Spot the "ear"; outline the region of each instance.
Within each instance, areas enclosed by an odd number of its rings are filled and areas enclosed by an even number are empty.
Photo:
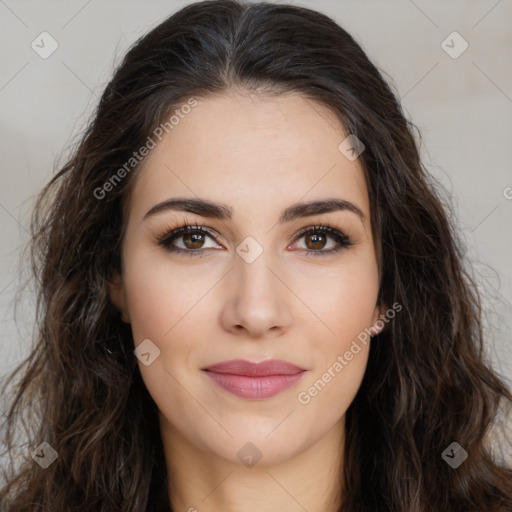
[[[115,272],[112,276],[108,283],[109,295],[112,302],[117,308],[121,314],[121,320],[126,323],[130,323],[130,317],[127,305],[127,301],[126,296],[124,285],[122,277],[119,272]]]
[[[377,304],[374,313],[372,326],[371,331],[376,335],[383,331],[386,327],[387,322],[389,321],[386,316],[385,313],[388,309],[385,304]]]

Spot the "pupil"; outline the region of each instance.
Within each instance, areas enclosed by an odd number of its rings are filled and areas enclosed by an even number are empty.
[[[192,239],[191,243],[194,245],[195,244],[200,244],[202,235],[200,234],[194,233],[192,233],[187,235],[187,239],[193,238]],[[198,247],[193,247],[196,248]]]
[[[323,248],[321,237],[322,239],[323,235],[321,234],[314,234],[309,236],[313,239],[313,244],[317,244],[317,246],[320,242],[320,248]],[[318,248],[316,245],[314,248]],[[323,241],[325,242],[325,238]]]

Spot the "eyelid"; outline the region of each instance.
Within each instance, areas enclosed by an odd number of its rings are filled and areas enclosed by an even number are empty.
[[[155,237],[159,245],[165,245],[166,239],[171,239],[176,236],[177,238],[182,231],[184,233],[197,231],[200,233],[204,231],[207,235],[214,239],[219,245],[220,243],[221,236],[212,229],[206,226],[195,223],[184,222],[183,224],[179,224],[174,227],[166,227],[162,230]]]

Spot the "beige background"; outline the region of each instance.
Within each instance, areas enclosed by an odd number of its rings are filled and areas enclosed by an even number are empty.
[[[420,128],[424,140],[422,150],[427,168],[445,185],[452,197],[456,219],[473,265],[485,300],[488,356],[503,375],[512,381],[512,169],[512,2],[508,0],[462,1],[416,1],[296,0],[291,3],[316,9],[331,16],[354,36],[401,97],[405,114]],[[25,299],[17,313],[18,321],[14,322],[14,297],[18,284],[18,265],[20,250],[27,239],[28,220],[33,198],[66,156],[65,148],[74,141],[85,124],[112,72],[130,44],[173,12],[191,2],[179,0],[125,1],[54,1],[0,0],[1,67],[0,72],[1,129],[0,214],[1,243],[0,248],[0,375],[4,374],[26,354],[32,326],[30,301]],[[470,46],[461,56],[453,60],[441,47],[442,41],[454,31],[460,33]],[[58,42],[58,48],[48,59],[42,59],[30,45],[44,30]],[[454,49],[461,48],[455,39]]]

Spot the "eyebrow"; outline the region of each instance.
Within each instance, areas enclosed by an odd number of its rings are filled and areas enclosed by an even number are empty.
[[[159,203],[153,206],[144,216],[143,221],[152,216],[167,211],[180,211],[192,213],[208,218],[214,218],[222,220],[232,219],[233,211],[230,207],[224,204],[203,199],[189,198],[172,198]],[[346,200],[338,198],[327,198],[327,199],[296,203],[286,208],[282,213],[279,219],[280,224],[287,223],[299,218],[337,211],[348,211],[357,215],[364,224],[365,220],[365,216],[362,210],[354,204]]]

